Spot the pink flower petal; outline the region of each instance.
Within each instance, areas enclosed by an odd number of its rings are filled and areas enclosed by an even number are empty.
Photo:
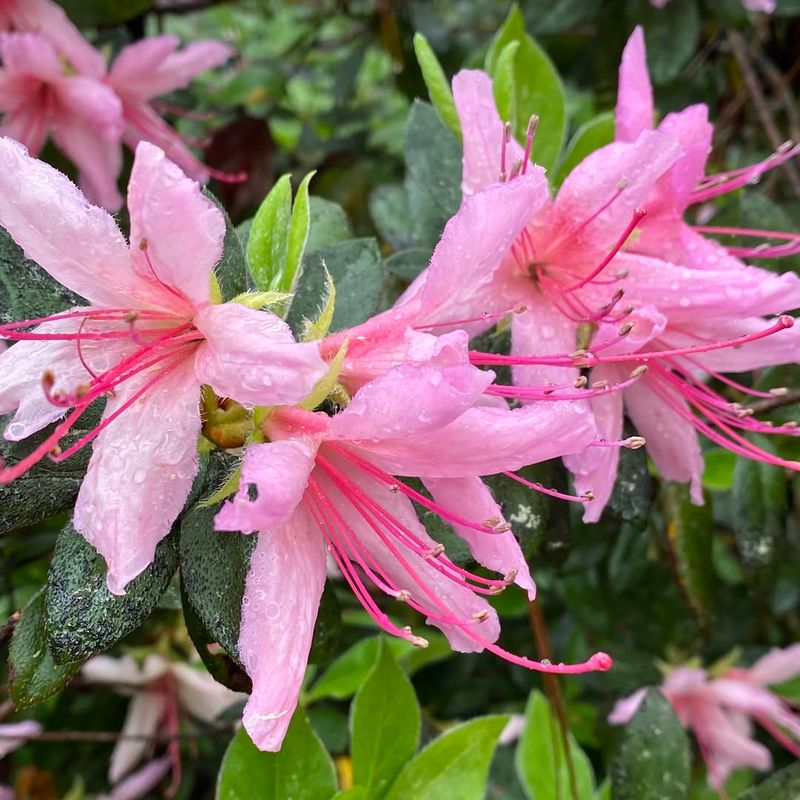
[[[32,720],[26,720],[17,722],[0,724],[0,759],[4,758],[12,752],[23,746],[30,738],[35,736],[42,732],[43,728],[41,724]]]
[[[681,482],[690,482],[693,503],[703,504],[701,476],[705,467],[694,427],[655,393],[651,385],[656,380],[648,375],[625,391],[625,405],[639,434],[645,437],[648,452],[664,478]],[[688,407],[682,397],[674,396],[674,404],[688,412]]]
[[[755,682],[764,686],[781,683],[791,679],[800,673],[800,643],[796,643],[784,649],[774,648],[755,662],[749,670],[749,678]]]
[[[128,190],[128,206],[131,218],[131,255],[136,272],[147,280],[163,284],[163,293],[168,296],[176,294],[197,308],[208,304],[211,273],[222,255],[225,224],[222,213],[201,191],[201,187],[188,177],[156,146],[143,142],[137,147]]]
[[[310,394],[316,383],[328,372],[328,366],[321,358],[318,342],[296,343],[287,324],[275,315],[265,311],[259,311],[234,303],[203,307],[195,317],[195,324],[207,340],[197,351],[195,369],[199,380],[212,386],[219,395],[235,398],[238,402],[255,405],[273,405],[298,403]]]
[[[81,669],[82,676],[91,683],[132,687],[142,686],[161,676],[154,671],[152,666],[148,664],[149,669],[147,674],[132,656],[128,655],[118,658],[105,655],[99,655],[88,660]],[[165,673],[165,668],[161,670],[161,674]]]
[[[147,738],[135,738],[151,736],[157,732],[166,706],[166,695],[162,692],[156,691],[150,692],[144,691],[134,695],[130,702],[121,734],[112,754],[108,776],[109,782],[114,784],[133,769],[151,745]]]
[[[149,78],[148,97],[154,97],[187,87],[197,75],[202,72],[225,63],[233,53],[232,49],[220,41],[212,40],[193,41],[179,51],[169,54]]]
[[[235,497],[221,508],[215,518],[215,529],[221,531],[239,531],[246,533],[262,530],[269,531],[288,523],[304,494],[310,473],[314,469],[317,447],[310,439],[287,439],[263,444],[252,444],[245,451],[242,462],[242,469],[239,489]],[[250,486],[256,486],[257,497],[254,501],[250,499]]]
[[[15,140],[26,147],[33,156],[38,155],[46,142],[49,130],[49,123],[46,108],[38,104],[30,104],[20,108],[12,114],[8,115],[0,127],[0,136]]]
[[[536,588],[518,542],[512,531],[492,534],[483,533],[467,526],[453,525],[455,532],[468,543],[473,557],[480,564],[505,576],[514,570],[516,574],[514,583],[526,590],[530,599],[535,599]],[[479,476],[456,479],[426,479],[425,484],[436,503],[452,513],[477,523],[492,519],[504,522],[502,511]]]
[[[501,148],[504,135],[504,124],[499,117],[495,103],[491,79],[486,73],[476,70],[462,70],[453,77],[452,86],[454,99],[461,123],[463,139],[463,166],[462,189],[465,197],[485,187],[498,182],[501,169]],[[507,173],[517,163],[522,163],[524,152],[513,137],[507,146]]]
[[[326,560],[324,543],[307,511],[300,505],[290,521],[284,526],[259,534],[258,545],[252,557],[246,584],[239,641],[239,652],[244,666],[253,683],[253,690],[244,711],[243,724],[259,750],[279,751],[297,703],[299,691],[304,677],[319,604],[326,577]]]
[[[125,586],[152,562],[156,546],[167,534],[184,505],[197,470],[197,440],[200,432],[199,387],[190,359],[176,366],[99,434],[94,443],[94,451],[75,506],[74,525],[105,559],[109,568],[107,581],[111,592],[123,595]],[[125,382],[107,403],[105,417],[112,413],[157,374],[157,367]]]
[[[623,142],[634,142],[642,131],[652,129],[654,114],[652,90],[647,64],[643,29],[638,25],[631,35],[623,51],[619,72],[619,82],[618,97],[615,116],[616,126],[616,140]]]
[[[95,79],[77,75],[59,79],[56,88],[64,110],[58,116],[73,117],[87,125],[92,126],[95,136],[104,138],[111,142],[119,141],[124,129],[124,122],[122,116],[122,103],[114,91],[107,85]],[[54,126],[57,133],[59,125],[58,121]]]
[[[113,218],[105,211],[89,204],[77,188],[62,174],[45,163],[29,157],[21,145],[8,139],[0,139],[0,194],[14,198],[14,202],[0,205],[0,223],[23,249],[28,257],[37,262],[59,282],[96,305],[112,308],[130,308],[133,297],[145,287],[130,268],[128,247]]]
[[[184,663],[176,662],[171,665],[171,671],[177,682],[178,697],[181,707],[195,718],[207,723],[212,723],[225,711],[238,703],[242,703],[247,699],[247,695],[233,691],[219,683],[206,670]]]
[[[648,692],[648,687],[644,687],[637,690],[629,696],[622,699],[617,702],[608,717],[608,723],[615,725],[627,724],[635,715]]]
[[[58,82],[64,73],[56,50],[50,40],[43,36],[36,33],[23,32],[21,33],[0,33],[0,55],[3,61],[4,69],[11,73],[27,74],[44,82]]]
[[[171,761],[169,757],[165,757],[149,762],[143,767],[123,780],[112,789],[111,793],[98,796],[98,800],[138,800],[145,796],[157,787],[170,771]]]
[[[108,82],[122,95],[133,93],[144,98],[158,93],[148,93],[147,84],[153,74],[170,54],[177,50],[180,45],[179,37],[172,35],[161,35],[147,37],[122,48],[109,69]]]

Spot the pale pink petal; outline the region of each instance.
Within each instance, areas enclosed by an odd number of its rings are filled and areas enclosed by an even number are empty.
[[[301,505],[287,525],[260,533],[246,582],[238,647],[242,662],[253,683],[252,693],[243,713],[243,723],[250,737],[260,750],[279,751],[297,703],[300,689],[304,677],[320,600],[326,577],[326,558],[323,540],[305,508]]]
[[[584,522],[594,522],[598,521],[611,496],[616,480],[619,457],[619,447],[588,447],[581,452],[565,455],[564,463],[574,476],[576,493],[582,495],[591,492],[594,498],[584,504]],[[599,440],[616,441],[621,438],[623,427],[623,397],[621,391],[611,391],[605,394],[594,397],[590,402]],[[592,383],[605,380],[612,384],[624,379],[624,371],[612,365],[601,365],[592,369],[591,378]]]
[[[93,378],[79,358],[75,341],[55,340],[28,340],[15,343],[11,348],[0,351],[0,415],[16,408],[16,414],[5,430],[5,438],[14,441],[22,440],[63,416],[68,409],[55,405],[48,400],[42,387],[42,376],[49,370],[54,377],[53,391],[70,395]],[[97,374],[108,369],[136,347],[132,342],[124,340],[87,341],[80,347],[85,363]],[[81,320],[61,320],[40,325],[34,329],[40,333],[75,333],[78,329]],[[90,323],[87,330],[93,329]]]
[[[34,33],[0,33],[0,55],[5,69],[12,73],[24,73],[35,77],[44,82],[58,81],[62,78],[63,70],[57,52],[50,41],[44,36]]]
[[[0,759],[4,758],[12,752],[21,747],[32,737],[34,737],[43,731],[41,723],[31,720],[17,722],[0,724]]]
[[[112,308],[131,307],[132,299],[143,287],[142,281],[131,271],[128,247],[113,218],[104,210],[90,205],[78,189],[62,174],[47,164],[29,157],[21,145],[8,139],[0,139],[0,195],[14,198],[14,202],[0,204],[0,223],[23,249],[28,257],[38,263],[58,281],[96,305]]]
[[[342,523],[336,526],[337,531],[346,526],[357,543],[363,560],[365,551],[368,556],[368,563],[374,563],[397,591],[407,591],[413,600],[426,610],[453,619],[449,621],[428,617],[427,622],[441,630],[447,637],[453,649],[462,652],[480,652],[486,644],[496,641],[499,635],[499,622],[495,611],[483,598],[461,584],[455,582],[434,568],[427,559],[393,536],[391,547],[388,543],[390,534],[377,532],[373,526],[325,475],[317,476],[320,487],[337,512]],[[335,456],[330,459],[341,469],[342,475],[381,507],[387,515],[412,534],[425,547],[433,549],[438,545],[427,533],[418,520],[412,504],[405,496],[375,482],[362,472],[351,468]],[[341,535],[340,546],[356,562],[354,546]]]
[[[480,564],[503,575],[516,572],[514,583],[526,590],[530,599],[535,599],[536,588],[518,542],[512,531],[490,534],[478,531],[470,527],[454,524],[453,528],[468,544],[473,557]],[[425,485],[437,504],[451,513],[480,524],[488,520],[496,520],[500,523],[504,522],[502,511],[489,490],[478,476],[454,479],[425,479]]]
[[[785,682],[800,674],[800,642],[783,649],[774,648],[755,662],[748,671],[750,679],[763,686]]]
[[[4,68],[0,68],[0,111],[5,112],[9,112],[28,104],[32,82],[28,76],[10,72]]]
[[[695,667],[679,667],[670,671],[667,675],[662,685],[663,690],[670,700],[674,702],[676,697],[682,694],[693,693],[706,688],[708,684],[708,673],[703,669]]]
[[[225,222],[221,211],[212,201],[203,195],[199,184],[184,175],[180,168],[170,161],[158,147],[142,141],[137,148],[128,189],[128,206],[131,218],[131,254],[135,271],[144,278],[163,284],[165,295],[172,290],[196,307],[205,306],[209,300],[210,279],[214,267],[220,260],[225,232]]]
[[[98,796],[98,800],[138,800],[145,796],[157,787],[170,771],[171,761],[168,756],[148,762],[145,766],[128,776],[113,788],[110,794],[103,794]]]
[[[75,506],[74,525],[105,559],[109,569],[107,580],[110,591],[123,595],[125,586],[152,562],[156,546],[168,533],[185,502],[197,471],[197,441],[201,427],[199,410],[200,386],[194,374],[191,358],[176,366],[100,433],[94,444],[94,451]],[[155,367],[124,383],[106,404],[105,419],[158,374],[159,367]]]
[[[404,437],[438,429],[450,422],[474,404],[493,379],[493,373],[481,370],[471,365],[468,359],[468,338],[466,332],[458,331],[439,337],[424,337],[430,340],[435,350],[424,359],[394,367],[367,384],[357,392],[348,407],[332,419],[331,438],[349,440]]]
[[[378,445],[363,440],[357,444],[390,473],[428,478],[457,478],[476,475],[488,475],[521,467],[581,450],[596,438],[596,430],[588,403],[577,401],[565,401],[558,404],[544,401],[511,410],[493,407],[477,407],[468,410],[453,422],[441,429],[402,439],[384,439]]]
[[[503,745],[508,745],[512,744],[518,740],[525,729],[527,722],[526,717],[521,714],[512,714],[508,722],[501,733],[498,739],[498,744]]]
[[[144,97],[153,96],[158,93],[149,94],[147,86],[147,82],[167,57],[180,46],[180,40],[175,35],[161,35],[147,37],[122,48],[110,67],[107,81],[121,94],[134,93]]]
[[[639,230],[639,235],[628,245],[626,249],[654,257],[666,261],[695,269],[726,270],[738,271],[744,267],[743,262],[730,254],[717,242],[696,232],[676,215],[657,215],[652,219],[645,218]]]
[[[776,5],[775,0],[743,0],[743,5],[749,10],[758,12],[771,13],[775,11]]]
[[[659,388],[658,380],[648,375],[625,391],[624,399],[626,407],[637,430],[646,440],[646,449],[665,479],[691,483],[692,500],[697,504],[703,504],[702,484],[701,480],[704,464],[695,429],[682,414],[689,414],[688,406],[682,398],[672,394],[668,388]],[[670,394],[674,408],[659,396],[656,391],[664,391]],[[675,408],[679,408],[683,413],[678,413]]]
[[[577,347],[577,325],[559,312],[547,298],[534,286],[528,284],[525,288],[524,297],[526,311],[511,316],[511,354],[521,356],[547,356],[572,353]],[[516,386],[544,386],[549,384],[572,385],[579,376],[578,370],[571,367],[557,367],[538,365],[524,365],[512,367],[513,381]]]
[[[82,676],[91,683],[134,687],[144,685],[152,680],[151,675],[145,673],[143,669],[132,656],[128,655],[118,658],[105,655],[99,655],[88,660],[81,669]]]
[[[195,317],[195,325],[204,335],[207,341],[198,349],[195,360],[195,370],[199,380],[210,385],[220,396],[231,397],[242,403],[256,405],[273,405],[298,403],[310,394],[315,385],[328,371],[328,366],[322,359],[318,342],[296,343],[286,322],[271,313],[248,308],[236,303],[204,306]]]
[[[244,452],[239,489],[233,499],[223,505],[215,518],[215,529],[219,531],[239,531],[245,533],[261,530],[272,530],[287,523],[294,513],[306,489],[309,476],[315,464],[317,446],[309,439],[292,438],[263,444],[251,444]],[[256,499],[251,499],[251,487],[255,487]]]
[[[128,99],[124,106],[124,116],[126,123],[124,141],[134,151],[142,142],[148,142],[161,148],[172,162],[181,168],[186,175],[204,184],[209,178],[208,169],[192,152],[186,145],[179,133],[164,121],[148,103]]]
[[[105,60],[102,54],[91,45],[69,19],[63,9],[51,0],[25,0],[16,3],[11,15],[15,26],[24,30],[39,31],[45,34],[65,57],[82,73],[97,76],[103,75],[105,68]]]
[[[642,131],[652,129],[654,114],[652,90],[647,64],[643,28],[636,26],[623,51],[619,72],[619,82],[618,97],[615,115],[616,131],[616,140],[624,142],[634,142]]]
[[[77,75],[60,79],[56,86],[60,106],[58,115],[73,117],[88,125],[93,127],[95,135],[111,141],[118,141],[122,135],[124,127],[122,103],[114,91],[99,80]],[[54,127],[58,128],[58,121]]]
[[[153,691],[144,691],[134,695],[130,702],[120,738],[117,742],[111,757],[108,775],[109,782],[115,784],[136,766],[151,745],[147,738],[138,738],[151,736],[157,732],[166,706],[166,697],[163,692]]]
[[[71,120],[64,120],[53,132],[53,137],[57,145],[73,162],[79,170],[79,182],[88,199],[94,203],[112,212],[118,211],[122,204],[122,198],[117,186],[117,180],[122,167],[122,150],[118,143],[108,141],[98,136],[96,131],[87,124]]]
[[[452,88],[457,111],[460,119],[463,138],[463,166],[462,189],[465,196],[499,181],[501,169],[501,151],[504,134],[504,124],[499,117],[494,100],[491,78],[484,72],[476,70],[462,70],[453,77]],[[509,175],[514,165],[522,162],[524,152],[513,137],[507,146],[506,170]]]
[[[0,127],[0,136],[7,137],[15,140],[26,147],[32,155],[37,156],[46,142],[49,130],[49,123],[46,107],[38,103],[24,106],[7,115]]]
[[[219,40],[203,40],[190,43],[182,49],[169,55],[150,76],[147,89],[150,98],[187,87],[199,73],[220,65],[227,61],[233,53],[232,49]]]
[[[244,694],[235,692],[219,683],[206,671],[188,664],[179,662],[171,664],[171,671],[177,681],[178,696],[181,707],[194,717],[206,723],[212,723],[225,711],[235,704],[244,702],[248,697]]]
[[[672,165],[680,155],[681,151],[676,141],[669,135],[649,130],[643,132],[634,143],[613,143],[595,151],[587,157],[571,172],[562,185],[554,204],[552,223],[560,232],[557,243],[553,245],[553,251],[561,253],[564,260],[575,263],[585,270],[595,265],[585,263],[587,248],[591,251],[603,252],[617,241],[631,221],[636,210],[644,205],[657,181]]]
[[[592,339],[591,348],[604,356],[633,353],[643,350],[652,342],[657,347],[655,340],[663,336],[670,320],[654,305],[642,304],[625,316],[625,321],[632,326],[629,332],[623,337],[619,336],[620,323],[600,323]],[[615,382],[621,381],[629,377],[633,364],[628,365],[628,370],[623,363],[614,374]],[[592,379],[593,384],[602,378]]]
[[[644,687],[637,690],[633,693],[617,702],[608,717],[609,724],[618,725],[627,724],[635,715],[648,692],[648,687]]]

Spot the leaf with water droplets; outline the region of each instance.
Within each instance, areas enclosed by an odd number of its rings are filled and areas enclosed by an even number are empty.
[[[57,663],[61,664],[84,659],[107,649],[136,628],[147,618],[165,592],[178,565],[177,537],[174,533],[159,543],[152,563],[127,586],[125,595],[115,595],[109,592],[106,583],[107,569],[104,558],[68,523],[59,535],[48,573],[45,604],[49,646]]]
[[[45,593],[42,587],[22,610],[21,615],[15,626],[9,649],[9,672],[10,694],[16,708],[23,709],[41,702],[57,692],[63,687],[81,666],[81,661],[59,665],[54,660],[48,646],[45,613]]]
[[[209,190],[204,188],[203,192],[219,209],[223,215],[226,227],[226,231],[223,246],[223,252],[219,262],[215,267],[214,274],[221,290],[222,301],[227,301],[248,290],[247,276],[248,272],[245,252],[238,234],[222,204]]]
[[[789,800],[800,797],[800,763],[795,763],[779,771],[740,796],[740,800]]]
[[[651,689],[631,721],[625,729],[620,750],[612,768],[613,797],[617,800],[684,800],[688,795],[690,776],[691,757],[688,737],[670,704],[660,691]]]

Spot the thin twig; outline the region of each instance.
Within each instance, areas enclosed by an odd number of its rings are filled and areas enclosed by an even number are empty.
[[[229,729],[215,729],[214,730],[191,733],[180,733],[176,734],[158,733],[146,735],[132,734],[125,734],[113,731],[76,731],[72,730],[58,731],[43,731],[36,734],[21,736],[17,733],[0,733],[0,740],[23,738],[27,741],[60,742],[116,742],[121,740],[130,741],[167,742],[178,740],[194,740],[211,736],[231,735]]]
[[[727,35],[735,58],[741,71],[743,79],[753,102],[758,116],[764,130],[773,148],[777,150],[786,138],[782,136],[771,114],[765,97],[754,69],[751,63],[744,37],[738,31],[730,30]],[[781,165],[796,195],[800,198],[800,175],[795,164],[789,160]]]
[[[800,402],[800,390],[793,390],[784,394],[758,401],[747,405],[746,408],[754,413],[761,413]]]

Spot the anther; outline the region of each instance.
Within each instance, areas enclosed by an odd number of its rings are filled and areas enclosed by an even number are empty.
[[[777,148],[776,152],[779,154],[783,154],[787,152],[793,148],[795,144],[792,140],[786,140]]]
[[[513,313],[517,314],[521,314],[527,311],[527,307],[528,308],[526,304],[520,303],[515,306],[513,310]]]
[[[124,320],[126,323],[131,324],[135,322],[139,319],[140,314],[138,310],[132,310],[125,316]]]
[[[395,494],[399,491],[399,485],[395,483],[393,483],[388,486],[389,491]]]
[[[407,641],[420,648],[426,648],[429,646],[429,642],[424,638],[413,634],[410,626],[405,626],[402,631]]]
[[[621,178],[617,185],[617,189],[618,191],[622,191],[626,189],[628,187],[629,183],[628,179],[624,178]]]
[[[397,592],[395,599],[400,602],[408,602],[411,597],[410,592],[404,589]]]
[[[634,326],[634,323],[629,321],[623,324],[618,331],[618,335],[622,337],[627,336],[632,330]]]
[[[488,620],[490,616],[489,612],[485,609],[474,613],[472,616],[475,621],[480,623],[484,622]]]
[[[585,376],[581,376],[574,382],[574,388],[579,389],[585,388],[588,383],[588,378]]]
[[[647,373],[649,368],[648,365],[643,364],[635,368],[631,373],[630,378],[637,378]]]
[[[642,447],[646,444],[645,438],[641,436],[632,436],[622,441],[623,446],[629,449],[638,449]]]
[[[49,369],[42,373],[41,382],[42,386],[46,393],[51,391],[55,383],[55,376],[53,372]]]
[[[139,242],[139,249],[143,251],[147,249],[149,245],[148,241],[146,238],[142,238]]]
[[[510,531],[512,526],[507,522],[502,522],[494,527],[494,530],[499,533],[504,533]]]
[[[433,548],[425,553],[425,557],[433,558],[437,558],[445,552],[445,548],[443,544],[438,544]]]
[[[777,396],[784,396],[788,394],[788,388],[784,387],[776,387],[769,390],[770,394]]]
[[[487,527],[493,529],[502,522],[499,517],[491,517],[484,520],[482,524]]]
[[[518,568],[514,568],[508,572],[504,577],[504,581],[507,585],[513,583],[517,576],[518,572]]]
[[[587,501],[591,501],[595,499],[595,495],[593,491],[589,490],[587,490],[580,496]]]
[[[614,275],[614,277],[621,280],[627,278],[629,274],[628,268],[620,268]]]
[[[591,388],[599,390],[600,389],[604,389],[608,388],[609,384],[608,380],[603,380],[597,381],[591,384]]]

